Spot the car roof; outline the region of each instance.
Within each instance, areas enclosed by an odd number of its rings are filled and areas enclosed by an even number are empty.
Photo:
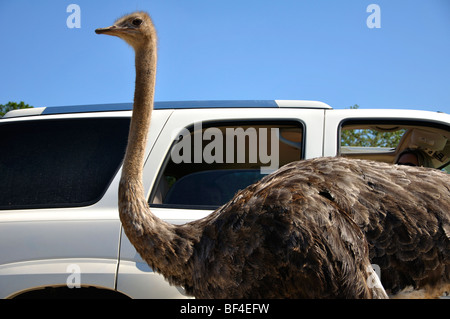
[[[333,109],[324,102],[301,100],[205,100],[203,101],[170,101],[154,102],[154,109],[187,109],[210,108],[298,108],[321,109]],[[41,107],[25,109],[13,110],[5,114],[3,118],[7,118],[44,115],[59,114],[82,113],[97,112],[128,111],[132,110],[133,103],[113,103],[111,104],[76,105],[72,106],[46,107]]]

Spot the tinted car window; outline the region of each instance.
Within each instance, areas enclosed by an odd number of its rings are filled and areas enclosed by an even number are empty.
[[[149,199],[149,203],[155,207],[194,209],[214,209],[229,201],[237,191],[254,183],[270,172],[288,163],[302,159],[304,152],[304,126],[300,121],[279,120],[269,121],[240,121],[197,123],[191,127],[183,129],[172,145]]]
[[[6,123],[0,126],[0,209],[17,209],[83,206],[92,204],[99,200],[105,191],[121,164],[126,146],[129,124],[129,119],[123,118],[112,119],[98,118],[90,119],[47,120],[14,122]]]

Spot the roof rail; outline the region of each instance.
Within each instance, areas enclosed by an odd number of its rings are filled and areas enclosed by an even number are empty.
[[[331,109],[331,107],[323,102],[300,100],[205,100],[203,101],[171,101],[155,102],[154,109],[185,109],[208,108],[304,108]],[[114,103],[112,104],[104,104],[82,105],[69,106],[51,107],[44,107],[15,110],[6,113],[3,118],[8,118],[57,114],[83,113],[94,112],[123,111],[132,111],[133,103]]]

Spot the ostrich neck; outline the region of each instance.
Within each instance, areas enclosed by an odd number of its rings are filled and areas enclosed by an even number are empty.
[[[156,75],[156,64],[157,60],[156,49],[152,46],[136,49],[136,56],[135,60],[136,72],[136,85],[134,98],[133,113],[130,125],[128,144],[124,161],[122,176],[127,176],[142,180],[142,171],[144,162],[145,148],[153,109],[155,81]]]
[[[192,239],[184,235],[183,227],[169,224],[152,214],[147,202],[142,181],[142,174],[144,162],[145,151],[153,106],[156,68],[156,42],[146,48],[136,49],[136,86],[134,100],[133,113],[131,121],[128,141],[119,188],[119,215],[126,234],[130,241],[144,260],[155,270],[160,272],[173,283],[184,284],[188,283],[190,275],[186,269],[186,263],[192,253]]]

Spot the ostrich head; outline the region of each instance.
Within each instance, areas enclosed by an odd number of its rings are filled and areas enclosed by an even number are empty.
[[[144,12],[136,12],[118,19],[112,26],[104,28],[99,28],[94,31],[98,34],[105,34],[119,37],[125,41],[135,49],[146,43],[152,42],[156,40],[156,31],[150,16]]]

